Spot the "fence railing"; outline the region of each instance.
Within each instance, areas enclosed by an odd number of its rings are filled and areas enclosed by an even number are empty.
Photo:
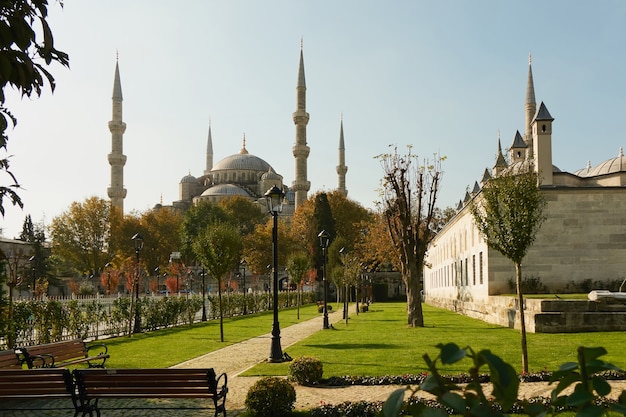
[[[48,297],[29,299],[21,298],[14,301],[10,320],[7,305],[4,314],[0,314],[0,350],[12,347],[27,346],[77,338],[92,340],[130,334],[133,330],[135,318],[135,303],[139,316],[141,331],[152,331],[157,329],[198,322],[204,318],[211,320],[219,317],[219,306],[217,295],[211,293],[204,298],[195,294],[161,295],[156,294],[141,296],[136,300],[127,294],[111,295]],[[260,312],[271,308],[271,294],[266,292],[246,293],[226,293],[222,295],[223,317],[229,317]],[[278,307],[282,308],[296,305],[297,299],[295,292],[280,292]],[[312,292],[303,292],[301,304],[314,303],[316,294]]]

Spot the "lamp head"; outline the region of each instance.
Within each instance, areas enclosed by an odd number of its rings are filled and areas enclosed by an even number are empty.
[[[282,212],[283,199],[284,195],[281,189],[275,185],[269,189],[265,194],[267,205],[268,211],[273,214],[274,213],[278,213]]]
[[[140,252],[143,248],[144,242],[143,237],[138,233],[137,233],[130,239],[134,241],[135,250],[136,252]]]
[[[328,248],[330,236],[326,230],[322,230],[318,235],[318,237],[320,241],[320,247],[324,249]]]

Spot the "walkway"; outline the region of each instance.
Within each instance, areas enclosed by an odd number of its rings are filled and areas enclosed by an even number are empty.
[[[228,417],[239,416],[245,408],[244,402],[248,390],[258,378],[239,376],[246,370],[269,357],[271,341],[270,333],[238,343],[177,365],[175,367],[195,368],[213,367],[218,374],[225,372],[228,376],[229,391],[226,404]],[[338,404],[348,401],[383,401],[400,386],[359,386],[319,388],[296,386],[296,409],[310,409],[324,404]],[[102,417],[156,417],[160,416],[191,417],[212,415],[204,411],[186,410],[182,411],[145,409],[131,410],[115,410],[115,400],[100,402],[103,408]],[[68,401],[46,401],[30,402],[29,407],[40,407],[36,410],[2,411],[0,402],[0,417],[40,417],[45,416],[64,417],[73,415],[73,410],[44,410],[56,407],[68,407]],[[281,329],[281,348],[287,353],[290,346],[322,329],[322,316],[292,326]],[[527,383],[520,386],[520,398],[529,398],[537,396],[548,396],[553,387],[545,383]],[[329,312],[329,320],[331,324],[342,320],[342,311]],[[626,388],[626,383],[622,381],[614,382],[614,394]],[[131,400],[140,406],[149,407],[149,401]],[[194,403],[188,400],[184,404]]]

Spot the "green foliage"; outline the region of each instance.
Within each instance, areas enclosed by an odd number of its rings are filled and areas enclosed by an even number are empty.
[[[289,416],[294,407],[296,396],[296,392],[293,386],[284,378],[272,377],[263,377],[253,384],[247,393],[245,401],[245,405],[247,409],[253,417],[282,417]]]
[[[7,130],[10,124],[15,125],[18,121],[5,105],[5,88],[10,87],[21,93],[22,97],[40,96],[43,88],[47,82],[53,92],[55,88],[55,81],[52,75],[45,67],[54,61],[69,68],[69,58],[67,54],[55,48],[51,29],[47,21],[48,13],[48,0],[13,0],[0,3],[0,14],[2,18],[0,22],[0,149],[6,149],[8,140]],[[16,178],[9,169],[9,158],[1,158],[0,163],[0,170],[5,171],[13,183],[6,186],[0,186],[0,214],[4,215],[4,197],[9,198],[12,204],[23,208],[23,203],[15,190],[20,187]]]
[[[527,252],[535,240],[537,233],[545,219],[543,212],[546,202],[537,184],[538,175],[530,168],[527,172],[499,176],[491,179],[486,183],[478,197],[470,202],[470,209],[476,226],[488,245],[516,264],[521,263]]]
[[[541,282],[541,278],[538,276],[524,276],[521,282],[522,293],[527,294],[544,294],[548,291],[546,286]],[[515,278],[510,278],[507,280],[507,284],[510,290],[516,291],[516,282]]]
[[[323,366],[321,361],[316,358],[308,356],[301,356],[294,359],[289,366],[289,377],[301,385],[311,385],[315,384],[321,380],[323,375]]]
[[[557,372],[553,372],[550,382],[558,382],[551,395],[550,403],[528,400],[518,401],[519,379],[513,367],[489,350],[475,351],[469,347],[461,349],[456,343],[437,344],[440,354],[432,361],[427,353],[422,356],[431,372],[419,386],[411,391],[412,400],[421,389],[435,396],[436,404],[420,401],[412,401],[404,402],[404,393],[409,388],[396,390],[388,398],[383,406],[382,413],[383,417],[395,417],[403,415],[426,417],[445,416],[449,414],[471,417],[502,417],[517,409],[532,417],[545,417],[549,412],[553,415],[566,410],[575,410],[577,417],[599,417],[606,414],[610,411],[626,415],[626,390],[620,397],[619,402],[604,404],[600,401],[612,391],[602,372],[619,370],[613,365],[598,358],[608,353],[603,347],[593,348],[579,347],[577,351],[578,362],[569,362],[562,365]],[[464,387],[440,375],[438,362],[442,365],[455,363],[467,358],[471,359],[472,363],[469,369],[470,381]],[[482,383],[480,371],[482,367],[488,368],[492,390],[489,396],[485,395],[486,384]],[[565,391],[573,385],[573,390]]]
[[[323,313],[324,309],[324,307],[322,303],[318,304],[318,311],[319,313]],[[329,303],[327,303],[327,311],[330,312],[331,312],[333,308],[331,304]]]

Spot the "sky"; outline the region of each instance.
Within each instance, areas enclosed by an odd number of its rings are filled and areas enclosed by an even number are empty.
[[[516,131],[524,132],[524,110],[529,58],[531,54],[537,105],[543,101],[553,117],[553,163],[563,171],[570,172],[614,158],[626,143],[626,24],[626,3],[620,0],[593,2],[576,0],[528,1],[474,0],[339,0],[189,0],[176,2],[160,0],[65,0],[63,9],[52,0],[49,19],[57,48],[70,54],[70,69],[53,64],[49,69],[57,80],[55,93],[45,90],[40,98],[24,99],[7,90],[7,105],[19,122],[9,133],[8,149],[0,157],[10,156],[10,168],[20,184],[23,210],[4,202],[6,212],[0,223],[3,237],[18,237],[26,215],[46,227],[73,204],[94,196],[106,198],[111,175],[107,155],[111,150],[111,100],[116,59],[119,63],[123,94],[123,118],[128,127],[124,135],[126,212],[145,212],[161,201],[165,206],[178,199],[178,183],[186,174],[201,176],[205,167],[206,139],[211,125],[215,162],[240,151],[245,133],[247,151],[269,162],[288,185],[295,179],[292,149],[295,139],[294,113],[299,55],[303,45],[307,95],[310,194],[336,189],[340,123],[343,117],[349,198],[374,209],[383,172],[378,156],[396,145],[403,154],[408,144],[420,158],[445,157],[438,207],[454,207],[495,162],[499,133],[504,150],[511,145]]]

